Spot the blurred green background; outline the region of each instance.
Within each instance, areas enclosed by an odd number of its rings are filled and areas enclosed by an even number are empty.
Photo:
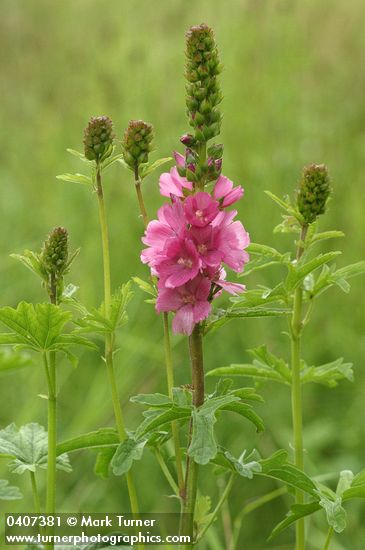
[[[188,26],[204,21],[214,27],[225,69],[222,76],[224,119],[221,140],[225,144],[224,173],[246,189],[239,213],[253,241],[273,245],[284,250],[291,246],[290,237],[272,234],[273,226],[280,222],[280,211],[263,193],[266,188],[278,194],[292,193],[304,163],[325,162],[330,168],[334,190],[329,212],[321,221],[321,229],[342,229],[347,235],[339,244],[344,250],[339,266],[364,259],[365,43],[365,5],[363,0],[306,0],[301,2],[293,0],[107,0],[1,0],[0,37],[0,129],[1,305],[16,305],[19,300],[39,301],[45,298],[37,280],[8,254],[39,248],[49,229],[62,224],[70,231],[72,246],[82,248],[68,281],[80,286],[79,297],[90,306],[99,305],[102,295],[102,270],[96,198],[86,187],[56,181],[56,174],[83,170],[77,160],[66,152],[67,147],[81,150],[83,129],[91,115],[106,114],[113,118],[120,137],[130,118],[142,118],[155,124],[157,156],[166,156],[179,146],[179,136],[188,129],[184,111],[184,32]],[[365,467],[365,425],[363,421],[365,382],[363,359],[365,353],[363,280],[354,278],[350,296],[335,290],[323,296],[305,336],[305,359],[316,365],[343,356],[355,365],[356,383],[343,382],[334,391],[317,386],[305,387],[305,442],[308,473],[317,474]],[[129,427],[135,427],[140,417],[139,407],[128,403],[128,396],[142,392],[165,391],[161,323],[138,290],[130,309],[130,322],[119,337],[118,376]],[[96,353],[83,354],[76,370],[65,363],[60,366],[59,438],[64,439],[101,426],[114,425],[105,371]],[[131,175],[116,165],[107,174],[105,185],[110,226],[114,287],[134,275],[146,276],[146,270],[139,262],[141,228]],[[93,475],[94,456],[89,452],[72,456],[73,474],[59,473],[58,509],[66,511],[126,511],[128,507],[124,480],[102,480]],[[250,424],[230,417],[230,430],[217,426],[222,441],[235,453],[255,446],[266,456],[280,447],[290,449],[291,429],[289,394],[286,388],[262,386],[266,402],[258,408],[268,425],[265,434],[257,436]],[[245,350],[265,342],[274,352],[288,356],[284,321],[233,321],[206,340],[206,369],[249,359]],[[14,421],[19,425],[32,421],[46,424],[46,405],[36,394],[46,392],[42,369],[36,363],[33,368],[0,377],[0,428]],[[250,550],[293,548],[293,530],[269,544],[265,541],[275,523],[282,519],[292,498],[285,496],[245,517],[239,548]],[[170,491],[148,451],[136,469],[142,511],[178,510],[178,502],[166,497]],[[348,529],[334,540],[332,550],[362,550],[365,546],[364,503],[349,506]],[[274,482],[240,480],[233,491],[229,507],[234,518],[251,499],[276,487]],[[177,383],[186,383],[190,377],[185,339],[174,337],[174,355]],[[27,500],[0,505],[7,511],[29,510],[32,505],[26,478],[10,477],[12,483],[20,485]],[[321,549],[324,541],[324,522],[321,514],[313,517],[308,549]],[[151,216],[160,204],[156,175],[145,181],[145,199]],[[211,537],[200,547],[215,550],[226,548],[219,520]],[[278,282],[280,270],[247,277],[248,286]],[[202,491],[216,497],[218,491],[215,477],[209,467],[202,480]],[[0,478],[9,477],[4,463],[0,465]]]

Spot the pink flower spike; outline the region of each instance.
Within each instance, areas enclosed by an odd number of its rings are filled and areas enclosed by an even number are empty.
[[[233,182],[226,177],[222,175],[220,175],[215,185],[213,193],[215,199],[220,200],[222,207],[226,207],[238,201],[243,195],[244,191],[241,186],[233,187]]]
[[[244,264],[248,262],[249,258],[248,253],[244,250],[250,243],[249,235],[245,230],[241,222],[237,221],[226,225],[227,217],[222,219],[222,227],[219,233],[218,244],[218,248],[222,253],[224,262],[235,271],[238,272],[242,271]]]
[[[222,252],[217,247],[218,230],[210,225],[203,227],[192,227],[189,232],[192,237],[197,249],[199,256],[201,260],[202,268],[213,268],[216,270],[219,266],[223,256]]]
[[[175,151],[173,154],[176,162],[176,165],[181,167],[185,167],[185,160],[184,156],[179,153]]]
[[[160,284],[169,288],[177,287],[186,283],[197,275],[201,266],[201,262],[194,243],[190,240],[186,238],[178,240],[174,239],[167,243],[164,252],[165,258],[160,264],[156,265],[156,269],[160,278]]]
[[[198,275],[196,278],[180,287],[172,289],[161,287],[159,290],[156,307],[157,312],[167,311],[177,311],[172,326],[175,333],[191,334],[196,323],[200,322],[208,316],[212,307],[208,301],[211,284],[207,278]]]
[[[180,197],[184,197],[183,190],[185,188],[192,191],[193,184],[184,177],[180,176],[177,171],[176,167],[173,167],[169,173],[165,173],[161,174],[159,182],[160,194],[169,198],[172,196]]]
[[[185,205],[185,213],[187,221],[192,225],[198,227],[203,227],[209,224],[216,217],[219,212],[218,207],[218,202],[212,198],[210,194],[205,192],[199,192],[194,195],[186,198]]]

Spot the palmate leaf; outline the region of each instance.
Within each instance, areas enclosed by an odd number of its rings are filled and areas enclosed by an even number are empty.
[[[361,261],[336,270],[334,266],[330,266],[324,265],[320,274],[314,283],[310,293],[311,296],[317,296],[319,295],[334,285],[338,286],[341,290],[347,293],[350,291],[350,284],[348,283],[348,279],[365,273],[365,261]]]
[[[26,471],[34,472],[39,468],[47,469],[47,456],[48,442],[47,433],[43,427],[36,423],[31,423],[18,428],[13,424],[0,431],[0,453],[10,458],[9,468],[12,473],[21,474]],[[72,470],[66,453],[57,457],[57,469],[68,472]]]
[[[14,345],[26,349],[38,352],[58,351],[67,355],[73,363],[75,359],[68,348],[72,345],[81,345],[89,347],[96,347],[93,343],[74,332],[67,334],[63,333],[65,326],[72,318],[72,314],[61,309],[60,307],[50,303],[43,303],[34,305],[24,302],[20,302],[16,309],[7,306],[0,309],[0,321],[12,331],[7,333],[0,333],[0,345]]]
[[[300,373],[302,383],[312,382],[325,385],[329,387],[333,387],[337,386],[340,380],[346,379],[352,382],[354,381],[352,363],[345,363],[342,357],[332,362],[318,366],[309,366],[304,363]]]
[[[23,496],[21,492],[18,487],[12,486],[10,486],[7,480],[4,480],[0,479],[0,500],[17,500],[23,498]]]

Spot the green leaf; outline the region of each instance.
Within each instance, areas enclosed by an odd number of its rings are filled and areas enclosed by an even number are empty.
[[[198,495],[196,502],[194,517],[194,522],[196,525],[196,529],[198,533],[210,520],[212,516],[210,512],[211,508],[211,498],[208,496]]]
[[[0,431],[0,453],[8,456],[13,459],[9,464],[9,468],[12,473],[21,474],[26,471],[35,472],[37,468],[47,468],[48,439],[47,434],[43,427],[35,423],[31,423],[18,428],[13,424]],[[57,469],[68,472],[72,471],[67,455],[63,454],[57,457]]]
[[[268,257],[270,258],[274,258],[280,261],[285,257],[285,256],[274,248],[266,245],[254,243],[250,243],[246,250],[251,254]]]
[[[110,317],[106,318],[104,311],[104,304],[101,305],[99,309],[94,309],[89,312],[81,319],[77,320],[76,324],[78,325],[77,333],[81,333],[110,334],[114,332],[119,328],[126,324],[128,320],[127,307],[133,295],[130,282],[129,282],[120,286],[116,293],[112,295],[110,310]]]
[[[337,496],[334,501],[322,496],[319,503],[321,507],[325,509],[328,524],[333,528],[335,532],[340,533],[346,528],[347,519],[346,516],[346,512],[342,506],[342,501],[341,497]]]
[[[53,350],[57,344],[57,341],[65,325],[71,318],[71,314],[63,310],[59,307],[49,303],[44,303],[35,305],[24,302],[20,302],[16,309],[7,306],[0,308],[0,321],[14,332],[5,335],[1,334],[3,344],[7,337],[15,344],[22,344],[25,348],[41,351]]]
[[[167,396],[159,393],[153,394],[140,394],[136,396],[130,397],[130,402],[137,403],[153,407],[162,408],[171,407],[172,403],[171,399]]]
[[[191,416],[191,409],[174,406],[169,410],[162,412],[155,410],[153,415],[147,417],[143,423],[138,427],[135,433],[135,438],[140,439],[149,433],[156,430],[162,426],[176,420],[188,420]]]
[[[336,495],[337,495],[342,498],[344,492],[351,487],[351,485],[354,479],[354,475],[352,471],[350,470],[344,470],[340,472],[340,475],[338,483],[336,490]]]
[[[157,291],[156,287],[149,283],[138,277],[133,277],[132,280],[138,285],[141,290],[155,298],[157,297]]]
[[[29,355],[20,352],[14,351],[10,351],[6,349],[0,351],[0,374],[10,372],[34,365]]]
[[[84,434],[59,443],[57,446],[57,456],[67,453],[87,449],[99,449],[104,447],[113,446],[116,448],[120,442],[117,431],[113,428],[101,428],[101,429]]]
[[[307,504],[294,504],[291,508],[290,512],[286,515],[288,516],[276,526],[271,533],[269,539],[268,537],[268,542],[278,535],[298,520],[311,514],[321,509],[321,507],[318,502],[312,502]]]
[[[356,498],[360,498],[365,499],[365,469],[361,470],[353,479],[350,487],[345,490],[342,495],[342,501],[344,502],[348,500]]]
[[[232,402],[222,407],[222,410],[234,412],[244,417],[256,426],[258,432],[264,431],[264,424],[262,420],[253,409],[251,405],[239,402]]]
[[[140,175],[141,179],[143,179],[164,164],[171,161],[173,157],[165,157],[167,158],[162,158],[155,161],[149,165],[143,165],[140,171]]]
[[[294,265],[294,264],[289,265],[290,270],[285,283],[286,288],[290,291],[294,290],[304,279],[308,274],[314,271],[324,264],[326,264],[342,253],[339,251],[335,251],[322,254],[303,264]]]
[[[288,213],[292,213],[293,209],[291,203],[290,198],[287,196],[284,197],[284,200],[279,198],[273,193],[271,191],[265,190],[266,195],[268,195],[271,199]]]
[[[40,254],[34,252],[29,250],[25,250],[23,254],[11,254],[10,256],[15,259],[19,261],[28,269],[44,281],[48,282],[48,277],[47,273],[44,268],[43,263],[41,260]]]
[[[322,271],[315,282],[313,289],[311,291],[311,296],[317,296],[334,285],[336,285],[343,291],[347,293],[350,291],[350,285],[347,280],[355,276],[365,273],[365,261],[364,261],[346,266],[337,270],[335,270],[334,266],[330,267],[324,264]]]
[[[111,462],[111,467],[114,475],[118,476],[123,475],[129,471],[134,461],[142,458],[144,448],[148,439],[140,439],[128,438],[123,441],[118,447],[115,453]]]
[[[286,484],[303,491],[315,498],[318,498],[317,491],[317,487],[313,481],[305,474],[300,470],[290,463],[286,463],[279,467],[267,470],[263,469],[262,475],[276,479],[280,480]]]
[[[86,158],[84,154],[76,150],[69,148],[67,148],[66,151],[72,155],[76,157],[80,160],[88,164],[93,164],[93,162]]]
[[[0,500],[16,500],[24,498],[21,492],[18,487],[12,486],[9,485],[7,480],[4,480],[0,479]]]
[[[230,453],[226,450],[225,456],[233,466],[235,470],[240,476],[245,477],[249,479],[253,478],[254,474],[261,473],[262,469],[261,464],[257,461],[253,461],[245,462],[244,460],[246,453],[246,451],[243,452],[239,459],[237,459]]]
[[[242,376],[255,378],[263,380],[272,380],[289,385],[291,384],[291,372],[289,367],[286,362],[268,351],[265,345],[258,347],[248,351],[254,358],[253,364],[233,364],[229,366],[217,368],[207,373],[208,376],[223,376],[227,375],[236,376]]]
[[[76,183],[86,185],[92,185],[92,181],[91,177],[88,176],[83,174],[77,173],[74,174],[70,173],[66,173],[64,174],[58,175],[57,174],[56,179],[67,182]]]
[[[334,387],[338,385],[338,381],[346,379],[352,382],[354,381],[352,363],[345,363],[342,357],[329,363],[315,367],[316,366],[307,366],[304,362],[301,372],[301,379],[302,383],[314,382],[325,385],[329,387]]]
[[[314,235],[310,240],[309,244],[313,244],[321,241],[336,238],[340,238],[345,236],[345,234],[341,231],[331,230],[333,231],[328,231],[324,232],[316,233]]]
[[[235,307],[224,311],[217,310],[214,315],[209,317],[204,329],[205,334],[222,326],[232,319],[242,318],[251,318],[274,317],[287,315],[291,313],[291,309],[262,307],[242,308]]]
[[[120,153],[118,154],[112,155],[105,159],[102,163],[102,170],[104,170],[109,167],[113,164],[118,161],[118,162],[123,164],[124,162],[124,153]],[[114,147],[113,150],[115,149]]]
[[[191,444],[188,449],[188,454],[193,458],[195,462],[201,465],[205,465],[216,456],[218,450],[214,435],[214,426],[216,419],[214,412],[202,412],[198,410],[193,410],[193,428]]]

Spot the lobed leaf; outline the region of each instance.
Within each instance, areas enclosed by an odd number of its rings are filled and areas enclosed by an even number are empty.
[[[290,510],[287,515],[287,517],[276,526],[271,533],[268,539],[268,542],[278,535],[298,520],[309,515],[321,509],[321,505],[317,502],[313,502],[305,504],[296,504],[292,505]]]
[[[112,459],[111,463],[111,467],[114,475],[118,476],[123,475],[129,471],[134,461],[142,458],[144,448],[148,439],[135,439],[131,437],[124,440],[118,447]]]

